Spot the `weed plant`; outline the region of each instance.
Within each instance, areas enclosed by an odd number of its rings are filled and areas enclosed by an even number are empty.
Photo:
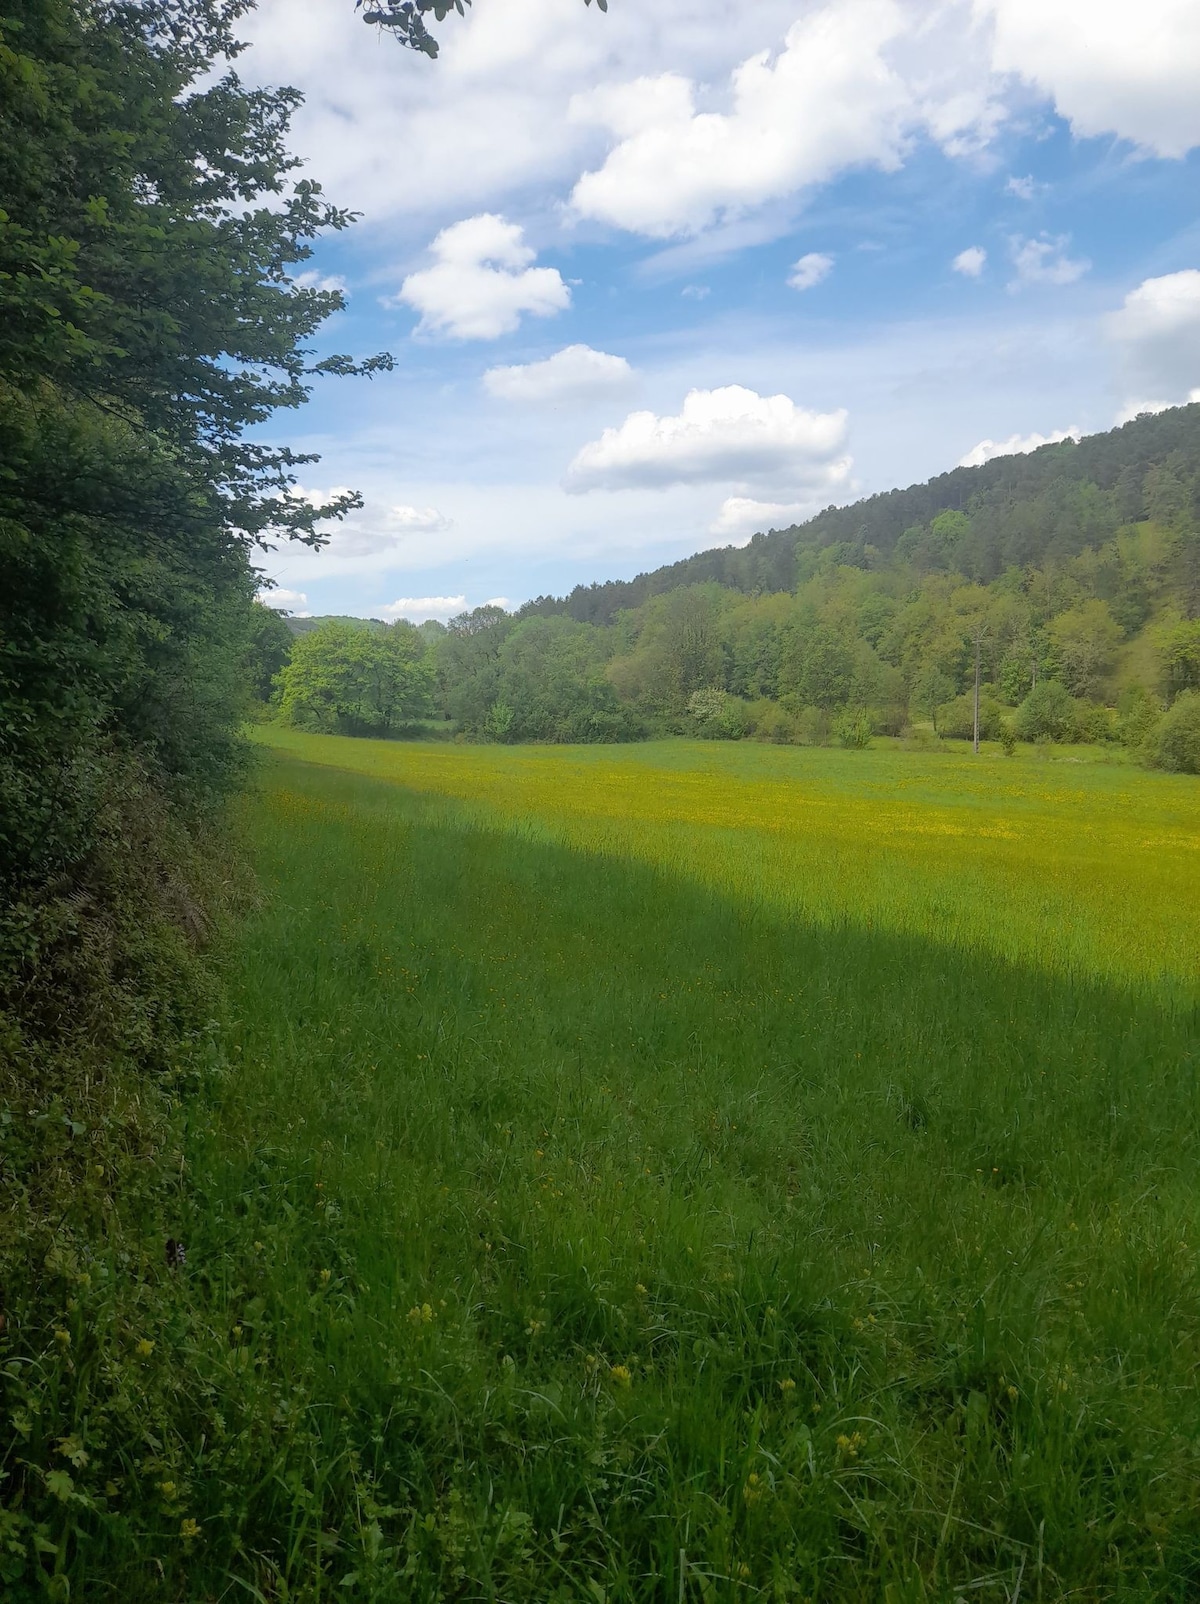
[[[1197,855],[1200,791],[1191,781],[1096,765],[868,752],[725,750],[674,743],[624,753],[403,747],[268,733],[280,745],[246,818],[265,898],[229,956],[230,1012],[208,1050],[157,1229],[187,1241],[187,1265],[142,1275],[139,1312],[103,1329],[108,1293],[73,1286],[68,1344],[44,1356],[22,1426],[38,1453],[74,1453],[57,1574],[90,1599],[661,1600],[1191,1599],[1200,1589],[1197,1213]],[[65,1367],[91,1353],[100,1365],[67,1430]]]

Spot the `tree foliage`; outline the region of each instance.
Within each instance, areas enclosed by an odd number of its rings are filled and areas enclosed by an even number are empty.
[[[492,740],[582,741],[620,739],[652,731],[775,741],[842,741],[846,731],[895,734],[929,720],[945,739],[972,737],[975,640],[980,639],[981,731],[986,740],[1118,740],[1146,755],[1163,708],[1200,683],[1200,618],[1191,615],[1191,554],[1200,537],[1200,517],[1178,490],[1196,481],[1200,434],[1189,450],[1179,448],[1180,422],[1155,417],[1083,445],[1093,467],[1106,465],[1105,444],[1125,459],[1137,444],[1141,468],[1115,476],[1109,492],[1071,494],[1054,473],[998,507],[982,486],[967,512],[950,508],[902,531],[890,553],[864,545],[815,544],[800,530],[791,585],[751,590],[711,578],[658,590],[656,583],[695,571],[699,558],[625,585],[602,588],[605,598],[631,601],[613,612],[593,605],[599,592],[539,599],[511,614],[493,605],[428,628],[437,709],[466,735]],[[1009,530],[1047,529],[1034,561],[1006,567],[989,580],[964,571],[981,555],[981,530],[996,534],[1002,512]],[[1086,509],[1065,553],[1046,509]],[[1147,516],[1116,523],[1119,507],[1170,514],[1171,525]],[[1087,530],[1110,532],[1092,544],[1078,544]],[[1169,464],[1170,498],[1164,503],[1164,464]],[[1189,429],[1197,408],[1181,409]]]
[[[279,678],[281,715],[297,728],[354,735],[390,735],[427,717],[431,709],[432,675],[424,639],[412,625],[402,621],[378,631],[331,620],[318,629],[299,637]]]
[[[465,7],[471,5],[472,0],[355,0],[355,10],[361,10],[364,21],[390,33],[400,44],[434,59],[439,55],[439,43],[424,20],[431,14],[439,25],[453,12],[465,16]],[[605,13],[608,8],[608,0],[596,0],[598,10]],[[593,0],[584,0],[585,5],[591,5]]]
[[[285,141],[296,92],[245,89],[233,69],[240,0],[5,0],[0,17],[0,694],[0,1026],[8,1069],[128,1039],[149,1052],[150,1036],[124,1032],[117,1017],[152,1018],[180,921],[194,933],[205,923],[184,883],[177,831],[194,832],[241,774],[247,637],[276,627],[253,610],[252,550],[282,535],[319,544],[319,521],[358,504],[353,494],[316,508],[292,490],[301,458],[245,434],[280,409],[300,405],[317,373],[374,370],[387,361],[314,360],[309,341],[340,297],[295,285],[290,276],[319,232],[351,221],[295,172]],[[122,906],[131,878],[120,865],[136,838],[140,868],[135,919]],[[166,1041],[175,1012],[158,1010]],[[103,947],[109,967],[82,961]]]

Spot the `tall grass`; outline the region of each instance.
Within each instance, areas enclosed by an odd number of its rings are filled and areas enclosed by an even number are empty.
[[[125,1524],[96,1528],[75,1566],[87,1596],[411,1600],[1191,1599],[1200,1591],[1197,1214],[1196,832],[1200,787],[1104,767],[960,762],[901,753],[755,753],[673,745],[616,754],[413,748],[308,738],[270,763],[247,818],[266,896],[230,958],[231,1009],[190,1112],[170,1226],[188,1242],[188,1265],[167,1284],[152,1355],[130,1356],[159,1412],[97,1451],[116,1459]]]

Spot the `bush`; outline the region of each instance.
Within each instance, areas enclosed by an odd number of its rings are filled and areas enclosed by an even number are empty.
[[[908,710],[901,702],[871,708],[870,712],[873,734],[899,737],[908,725]]]
[[[794,712],[775,701],[765,698],[751,704],[747,710],[750,726],[750,732],[754,739],[775,744],[802,744],[803,737],[799,718]]]
[[[1067,742],[1077,739],[1078,719],[1076,702],[1058,681],[1044,680],[1031,691],[1017,711],[1015,723],[1018,735],[1026,741],[1049,740]]]
[[[1143,748],[1152,739],[1162,716],[1162,708],[1157,698],[1142,685],[1134,685],[1124,691],[1119,699],[1117,710],[1116,735],[1122,744],[1131,749]]]
[[[833,730],[840,745],[848,749],[862,749],[869,746],[872,733],[872,721],[865,709],[853,709],[847,708],[835,720]]]
[[[1155,766],[1174,772],[1200,775],[1200,691],[1186,691],[1177,698],[1162,720],[1155,737],[1152,760]]]
[[[705,739],[737,740],[745,736],[751,726],[746,703],[720,689],[710,688],[693,692],[688,703],[688,728],[690,733]]]
[[[974,704],[973,693],[967,693],[939,706],[936,715],[936,729],[943,738],[971,740],[974,732]],[[1004,709],[993,697],[980,695],[980,735],[982,739],[997,740],[1001,738],[1004,719]]]

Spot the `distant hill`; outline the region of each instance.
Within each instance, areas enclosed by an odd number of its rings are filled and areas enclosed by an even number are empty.
[[[338,615],[295,616],[286,614],[286,623],[295,635],[305,635],[323,624],[334,623],[358,627],[372,631],[379,631],[387,628],[387,624],[380,620]]]
[[[685,585],[713,581],[747,594],[791,590],[807,576],[805,556],[841,544],[847,564],[870,567],[890,558],[906,531],[928,527],[941,512],[962,512],[971,517],[971,541],[955,552],[955,566],[970,578],[989,583],[1010,567],[1042,563],[1049,557],[1070,557],[1109,538],[1122,525],[1200,501],[1200,403],[1140,417],[1118,429],[945,473],[925,483],[878,494],[846,507],[830,507],[801,525],[755,534],[747,546],[711,549],[624,581],[580,585],[565,597],[540,597],[524,605],[519,616],[565,614],[583,622],[606,624],[621,610],[638,607],[649,597]]]

